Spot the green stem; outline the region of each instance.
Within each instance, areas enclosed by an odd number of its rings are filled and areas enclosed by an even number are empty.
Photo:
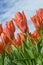
[[[26,59],[25,55],[24,54],[21,49],[18,49],[18,47],[16,47],[22,55],[26,63],[26,65],[29,65],[27,60]]]
[[[2,65],[4,65],[4,59],[2,55]]]
[[[2,57],[2,65],[4,65],[5,53],[6,52],[3,52]]]
[[[25,56],[23,52],[21,51],[20,51],[22,55],[23,56],[26,63],[26,65],[29,65],[27,59],[26,61]]]

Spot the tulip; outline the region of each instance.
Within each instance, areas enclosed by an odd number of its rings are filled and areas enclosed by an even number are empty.
[[[3,30],[3,33],[1,35],[2,42],[8,44],[16,46],[16,45],[14,41],[15,40],[12,40],[8,34],[8,31],[7,33],[6,28],[4,32]]]
[[[21,41],[25,40],[26,38],[26,34],[24,33],[19,33],[17,34],[21,37]]]
[[[0,36],[3,31],[2,24],[0,24]]]
[[[6,23],[6,28],[11,38],[14,37],[15,27],[13,21],[12,20],[7,22]]]
[[[42,23],[43,19],[43,9],[41,8],[42,9],[38,9],[36,12],[36,13],[40,20],[40,23]]]
[[[4,28],[3,32],[9,37],[11,38],[10,34],[7,28]]]
[[[4,45],[1,41],[0,43],[0,55],[3,51],[4,49]]]
[[[17,33],[17,35],[16,42],[18,46],[21,46],[22,40],[23,42],[26,38],[26,34],[24,33]]]
[[[21,45],[21,38],[19,34],[17,34],[16,43],[18,46],[19,48]]]
[[[3,32],[2,34],[1,32],[1,37],[2,41],[4,44],[4,49],[6,53],[7,51],[7,53],[12,51],[12,46],[11,45],[17,46],[16,45],[12,39],[11,40],[9,36],[7,36],[7,34]]]
[[[39,21],[42,28],[42,32],[43,30],[43,9],[41,9],[43,8],[39,9],[36,11],[38,18],[39,16],[40,21]]]
[[[8,43],[9,39],[5,33],[3,33],[2,32],[1,37],[3,43]]]
[[[31,16],[31,19],[33,23],[36,28],[40,28],[38,29],[43,31],[43,9],[40,9],[36,11],[36,16],[35,14],[32,18]]]
[[[40,26],[39,22],[39,18],[35,15],[32,17],[31,18],[31,19],[35,27],[38,28]]]
[[[4,49],[7,53],[12,51],[12,49],[11,45],[17,46],[16,45],[14,42],[14,40],[12,40],[4,31],[2,34],[1,32],[1,36],[2,42],[3,42],[5,46],[4,45]]]
[[[28,30],[27,21],[26,17],[24,13],[24,11],[21,12],[23,13],[17,12],[16,14],[14,19],[13,17],[13,19],[18,27],[22,32],[27,32]]]
[[[38,32],[38,31],[35,30],[31,35],[35,40],[36,38],[36,40],[40,38],[40,36]]]

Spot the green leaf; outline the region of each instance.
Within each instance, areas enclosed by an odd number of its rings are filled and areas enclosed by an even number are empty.
[[[28,52],[27,53],[31,59],[34,59],[34,55],[32,51],[33,50],[27,49],[26,48],[24,49]]]

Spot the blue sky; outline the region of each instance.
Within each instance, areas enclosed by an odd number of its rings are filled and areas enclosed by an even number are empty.
[[[14,17],[14,16],[17,11],[22,11],[23,9],[25,13],[28,21],[28,22],[29,29],[32,33],[34,29],[35,30],[34,26],[31,21],[30,18],[30,16],[34,15],[36,10],[40,8],[43,8],[43,0],[0,0],[0,24],[1,22],[4,28],[5,26],[5,22],[9,20]],[[20,31],[19,30],[16,26],[16,32]]]

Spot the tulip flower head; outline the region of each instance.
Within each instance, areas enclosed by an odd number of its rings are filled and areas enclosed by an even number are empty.
[[[21,45],[21,38],[19,34],[17,34],[16,43],[18,46],[19,48]]]
[[[31,18],[31,19],[33,23],[36,28],[40,26],[39,22],[39,18],[35,15],[32,17]]]
[[[36,13],[40,20],[40,24],[43,20],[43,9],[41,8],[42,9],[38,9],[36,12]]]
[[[36,28],[42,29],[43,32],[43,9],[40,9],[36,11],[36,16],[35,14],[32,18],[31,16],[31,19],[33,23]]]
[[[40,20],[40,24],[42,28],[42,32],[43,30],[43,9],[41,8],[42,9],[38,9],[36,12],[36,13]]]
[[[9,39],[6,34],[7,33],[2,33],[1,36],[3,44],[4,43],[8,43]]]
[[[24,11],[21,12],[23,13],[17,12],[14,19],[14,20],[19,29],[23,32],[27,32],[28,30],[27,21],[26,17],[24,13]]]
[[[40,37],[39,33],[37,33],[39,32],[35,30],[32,34],[31,34],[34,39],[39,39]]]
[[[12,20],[7,22],[6,23],[6,29],[8,30],[10,37],[14,37],[15,27],[13,21]]]
[[[10,36],[9,38],[6,33],[3,32],[1,35],[1,38],[4,45],[4,49],[7,53],[11,51],[12,51],[12,46],[10,45],[14,45],[14,42],[11,38],[10,40]]]
[[[17,33],[17,35],[16,42],[18,46],[21,46],[21,44],[26,38],[26,34],[21,33]]]
[[[25,40],[26,38],[26,34],[24,33],[18,33],[19,37],[20,35],[21,41],[21,42]]]
[[[0,55],[3,51],[4,49],[4,45],[1,41],[0,43]]]

